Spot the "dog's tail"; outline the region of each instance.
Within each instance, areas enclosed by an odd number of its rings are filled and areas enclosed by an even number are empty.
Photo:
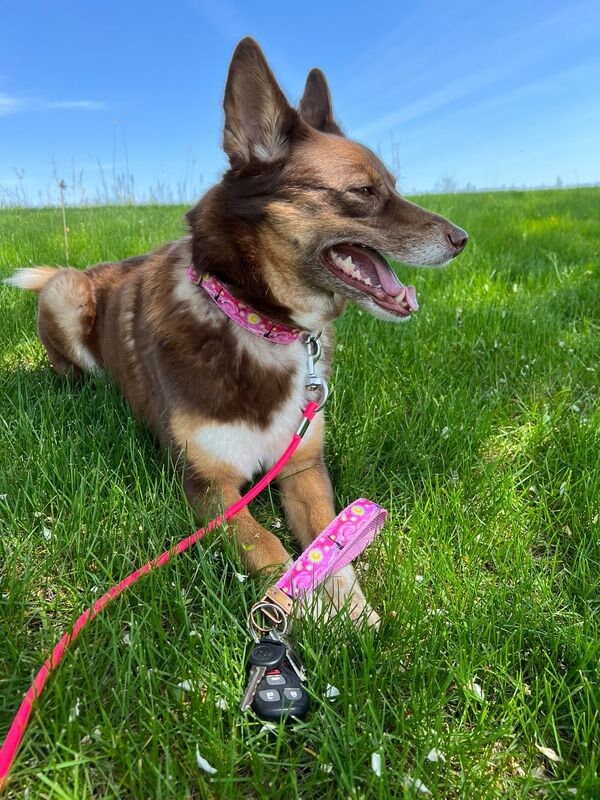
[[[30,290],[36,292],[40,292],[51,278],[61,269],[59,268],[42,266],[40,267],[22,268],[17,270],[11,277],[5,279],[3,283],[7,285],[26,290]]]

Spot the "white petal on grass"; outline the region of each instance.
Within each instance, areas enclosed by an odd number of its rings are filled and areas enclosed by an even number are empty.
[[[229,707],[227,699],[222,697],[220,697],[216,699],[215,704],[218,709],[223,710],[227,710]]]
[[[50,529],[45,526],[44,526],[42,530],[42,533],[45,540],[48,541],[52,538],[52,533],[51,529]]]
[[[277,730],[277,725],[274,723],[267,722],[261,726],[261,728],[259,732],[259,735],[266,732],[270,733],[271,732],[276,732]]]
[[[6,501],[8,496],[6,493],[2,493],[4,494],[0,494],[0,501]]]
[[[340,690],[336,687],[328,683],[325,693],[326,698],[330,699],[334,699],[340,696]]]
[[[132,644],[131,635],[129,630],[125,630],[122,637],[123,642],[127,645],[131,645]]]
[[[431,792],[425,784],[418,778],[414,778],[411,776],[405,775],[402,780],[403,785],[407,788],[412,788],[416,789],[419,793],[431,795]]]
[[[374,752],[371,756],[371,768],[374,773],[377,777],[381,777],[382,773],[382,758],[380,753]]]
[[[552,748],[536,745],[537,750],[545,756],[549,760],[558,764],[562,759]]]
[[[75,705],[71,711],[69,715],[68,722],[72,722],[79,716],[80,712],[80,699],[78,698],[77,697]]]
[[[212,775],[217,773],[217,769],[212,766],[200,753],[197,746],[195,754],[197,766],[202,770]]]
[[[319,765],[319,769],[324,772],[328,774],[332,773],[334,768],[332,763],[320,763]]]
[[[191,630],[189,634],[190,638],[192,637],[196,637],[201,638],[201,633],[198,631],[194,629],[192,630]]]
[[[192,682],[191,681],[186,679],[182,681],[177,684],[177,688],[182,690],[183,691],[193,691],[194,687]]]
[[[471,680],[466,684],[465,688],[472,693],[479,699],[481,700],[485,699],[485,694],[483,689],[481,685],[475,680]]]
[[[428,761],[433,762],[445,762],[446,760],[445,754],[440,750],[436,748],[432,748],[429,752],[426,757]]]
[[[422,575],[415,575],[415,581],[416,583],[420,583],[424,580],[424,576]]]
[[[237,580],[241,583],[247,580],[248,576],[237,572],[234,573],[234,574]]]

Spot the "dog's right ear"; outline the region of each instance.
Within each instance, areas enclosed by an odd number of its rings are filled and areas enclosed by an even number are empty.
[[[265,163],[277,161],[286,157],[292,130],[298,119],[297,113],[287,102],[258,44],[249,36],[240,41],[234,52],[229,70],[224,99],[225,123],[223,145],[232,167],[238,170],[253,160]]]
[[[299,116],[313,128],[323,132],[344,135],[334,118],[332,103],[329,88],[324,74],[319,68],[313,68],[308,75],[303,95],[299,105]]]

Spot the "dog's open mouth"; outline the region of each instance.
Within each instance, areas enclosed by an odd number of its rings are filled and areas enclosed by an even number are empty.
[[[323,255],[324,262],[330,272],[350,286],[372,297],[375,303],[391,313],[406,317],[419,308],[414,287],[403,285],[383,257],[375,250],[367,246],[356,244],[340,243],[326,250]]]

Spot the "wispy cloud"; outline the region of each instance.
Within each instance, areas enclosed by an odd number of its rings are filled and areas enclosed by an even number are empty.
[[[0,93],[0,116],[6,116],[17,113],[23,108],[23,101],[19,98],[4,93]]]
[[[106,102],[87,99],[77,100],[50,100],[42,98],[21,97],[0,92],[0,117],[24,113],[59,110],[66,111],[98,111],[105,110],[107,106]]]
[[[46,109],[71,110],[84,110],[89,111],[104,110],[108,107],[105,102],[92,100],[61,100],[59,101],[45,101],[43,105]]]

